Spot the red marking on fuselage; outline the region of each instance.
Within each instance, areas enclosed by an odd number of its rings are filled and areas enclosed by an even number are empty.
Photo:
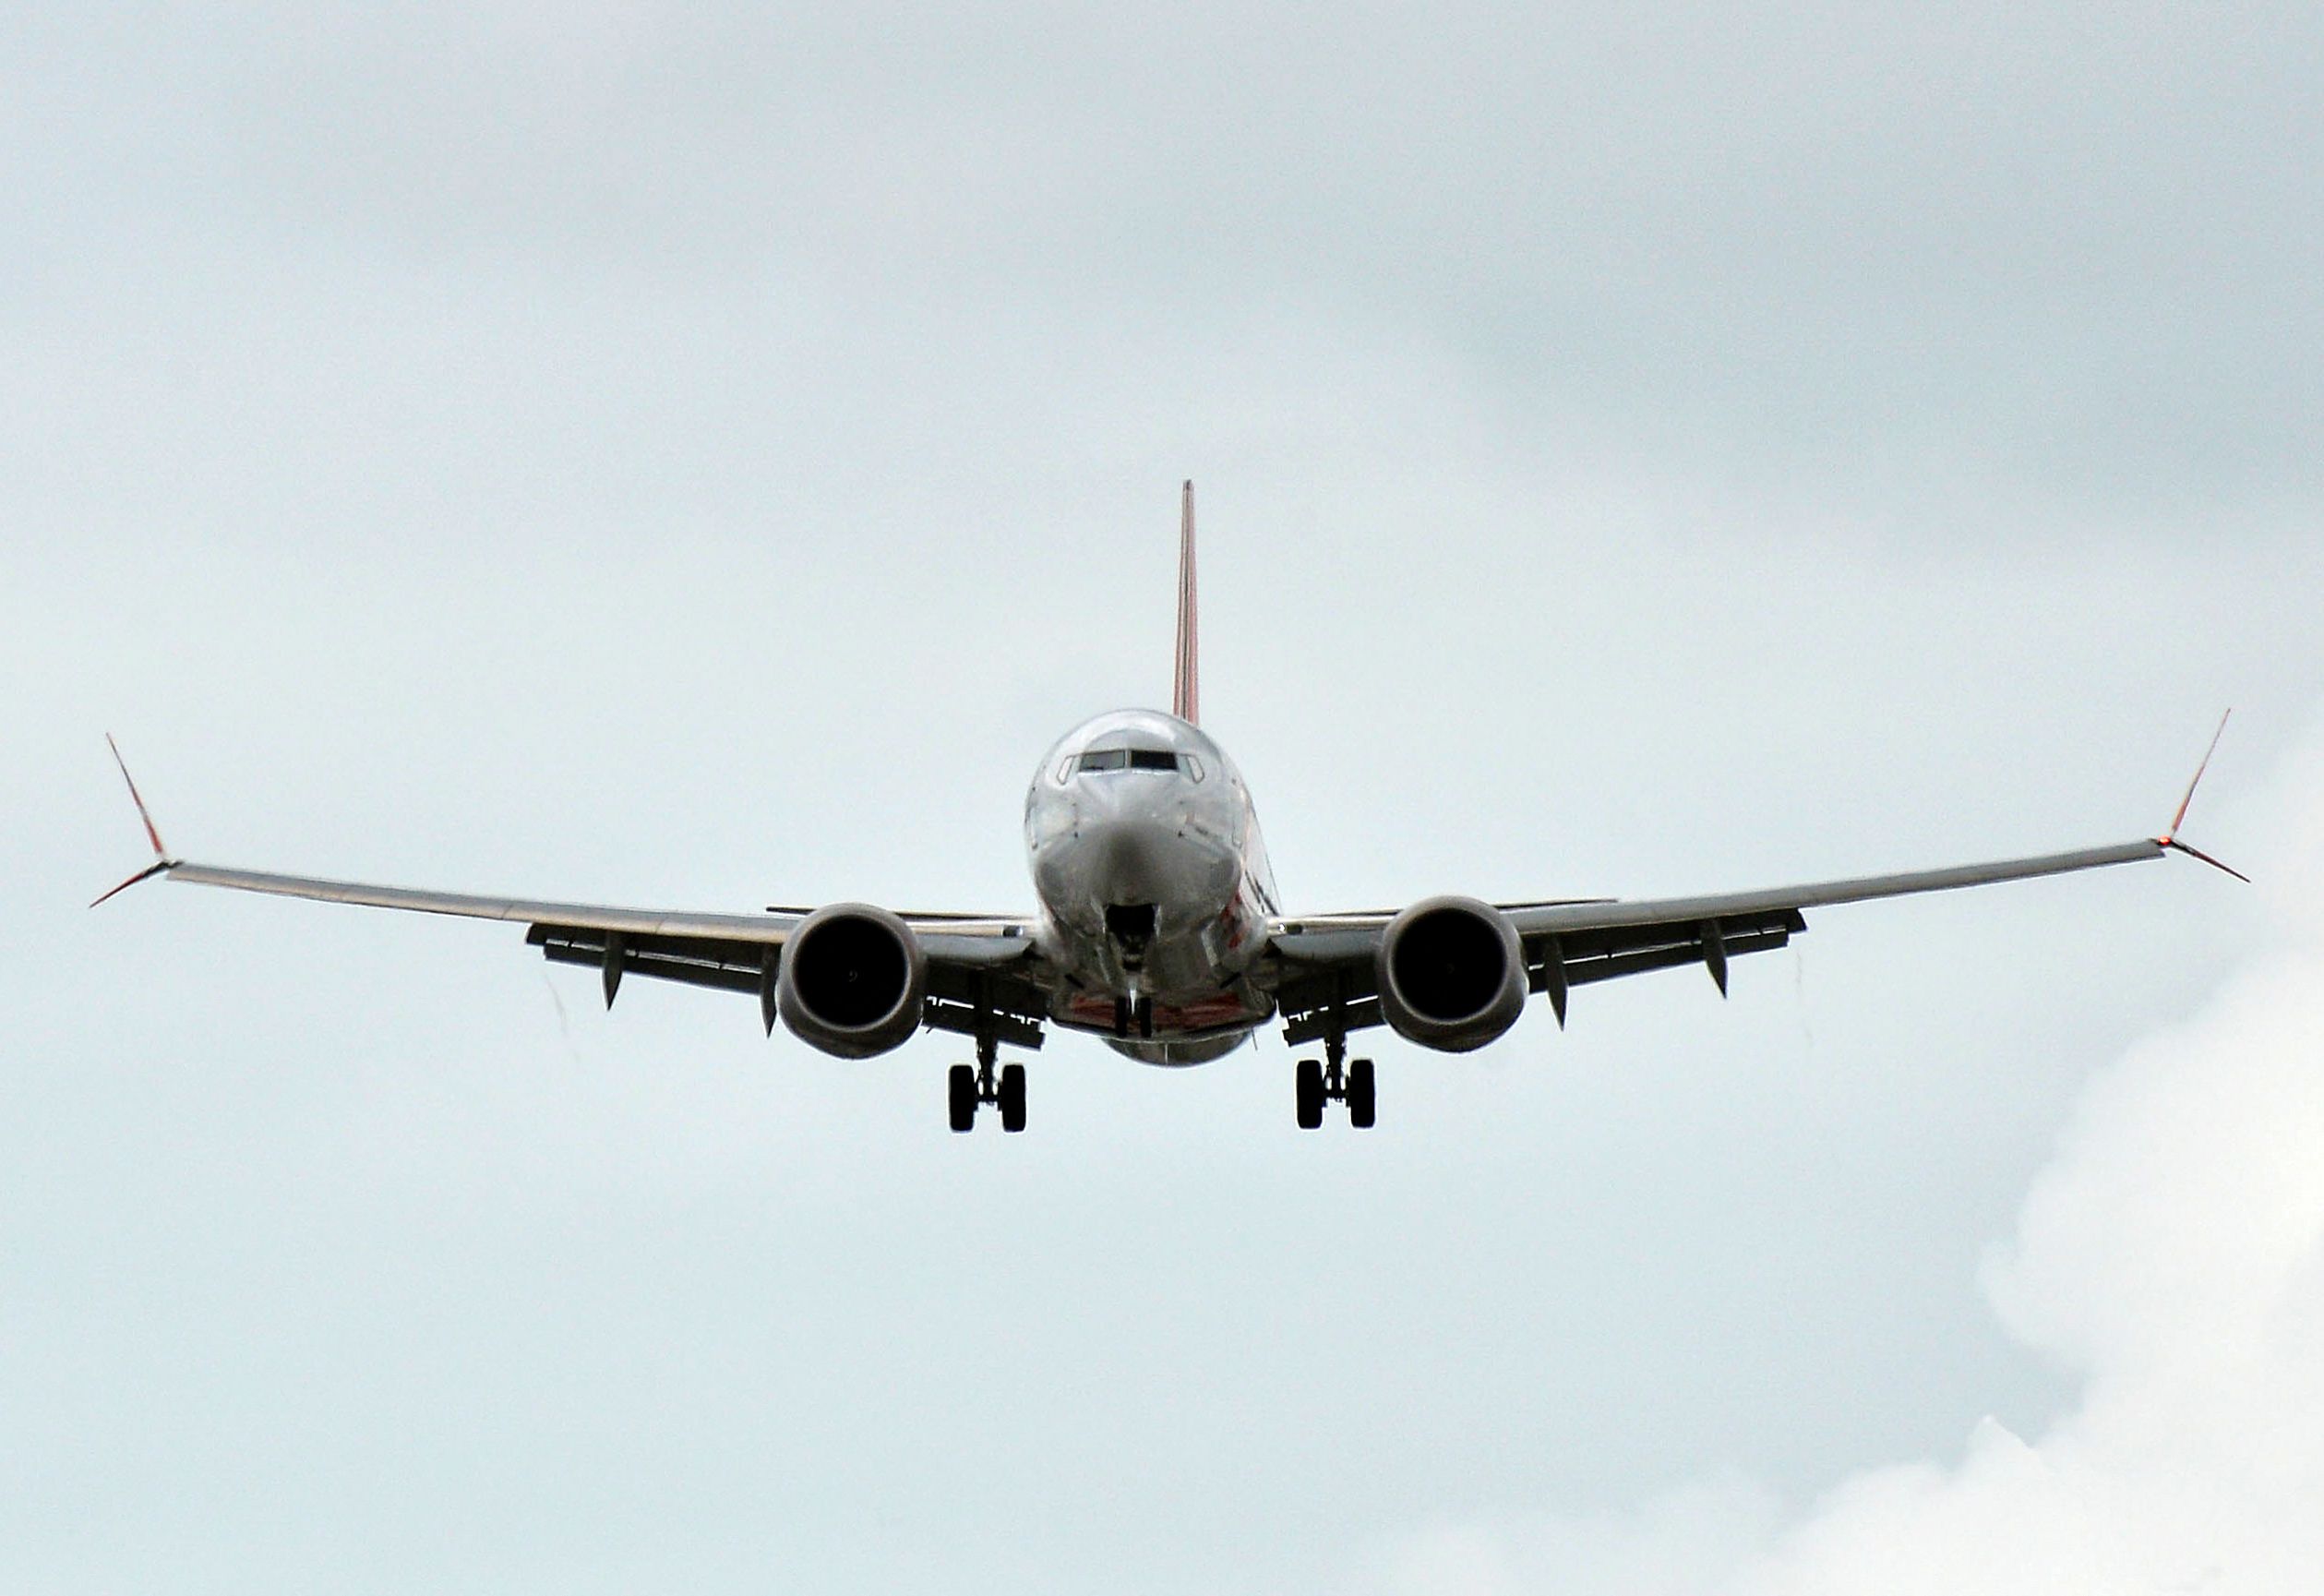
[[[1222,991],[1176,1002],[1157,1002],[1153,1008],[1153,1026],[1156,1035],[1213,1030],[1253,1017],[1250,1009],[1233,992]],[[1068,1000],[1061,1017],[1065,1023],[1093,1030],[1113,1032],[1117,1016],[1116,1001],[1112,998],[1081,993]]]
[[[1223,992],[1178,1004],[1156,1004],[1155,1022],[1157,1030],[1206,1030],[1231,1024],[1247,1016],[1248,1011],[1243,1003],[1231,993]]]
[[[1073,1024],[1112,1029],[1117,1012],[1116,1001],[1109,997],[1074,996],[1066,1003],[1066,1017]]]

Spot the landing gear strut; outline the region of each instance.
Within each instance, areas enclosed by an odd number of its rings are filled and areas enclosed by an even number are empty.
[[[1004,1133],[1022,1133],[1025,1124],[1025,1073],[1023,1064],[1012,1062],[996,1069],[998,1039],[986,1034],[976,1038],[978,1058],[975,1067],[965,1063],[952,1065],[948,1079],[949,1119],[952,1131],[964,1134],[972,1129],[980,1106],[997,1105]]]
[[[1297,1118],[1301,1130],[1320,1129],[1326,1101],[1341,1101],[1347,1105],[1351,1125],[1358,1129],[1372,1129],[1376,1120],[1376,1080],[1373,1061],[1361,1059],[1348,1062],[1345,1033],[1335,1030],[1325,1036],[1326,1061],[1300,1060],[1296,1066]]]

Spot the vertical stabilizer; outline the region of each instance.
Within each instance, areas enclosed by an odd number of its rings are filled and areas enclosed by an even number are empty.
[[[1193,484],[1190,480],[1183,483],[1176,651],[1171,714],[1190,723],[1198,723],[1198,639]]]

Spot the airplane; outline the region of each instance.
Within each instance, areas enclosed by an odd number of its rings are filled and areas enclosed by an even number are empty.
[[[1350,1035],[1381,1025],[1424,1049],[1463,1053],[1499,1040],[1539,993],[1563,1027],[1573,988],[1659,969],[1701,964],[1724,995],[1731,958],[1786,946],[1813,908],[2133,863],[2179,852],[2249,881],[2176,836],[2227,721],[2223,717],[2169,826],[2160,836],[2037,857],[1767,889],[1651,900],[1578,898],[1495,904],[1441,894],[1393,910],[1287,915],[1280,903],[1250,792],[1232,760],[1199,726],[1195,504],[1192,481],[1182,485],[1176,644],[1170,712],[1130,709],[1101,714],[1071,729],[1040,759],[1024,806],[1024,842],[1037,908],[1031,914],[901,913],[862,902],[771,907],[760,914],[701,913],[474,895],[301,877],[188,862],[169,853],[114,740],[107,736],[155,859],[96,902],[152,878],[284,896],[527,924],[527,941],[551,962],[596,967],[608,1008],[628,976],[755,994],[768,1036],[778,1020],[809,1046],[850,1061],[888,1054],[925,1027],[971,1038],[976,1061],[949,1068],[946,1100],[952,1131],[967,1133],[988,1107],[1008,1134],[1026,1125],[1025,1066],[999,1061],[1001,1046],[1039,1050],[1048,1026],[1091,1036],[1143,1064],[1191,1067],[1226,1058],[1274,1019],[1292,1045],[1321,1044],[1293,1070],[1297,1125],[1315,1131],[1334,1102],[1360,1130],[1377,1122],[1375,1063],[1347,1057]]]

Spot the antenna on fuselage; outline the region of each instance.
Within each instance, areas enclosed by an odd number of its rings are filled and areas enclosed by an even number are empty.
[[[1198,642],[1193,484],[1189,479],[1183,483],[1181,532],[1172,714],[1191,724],[1198,723]]]

